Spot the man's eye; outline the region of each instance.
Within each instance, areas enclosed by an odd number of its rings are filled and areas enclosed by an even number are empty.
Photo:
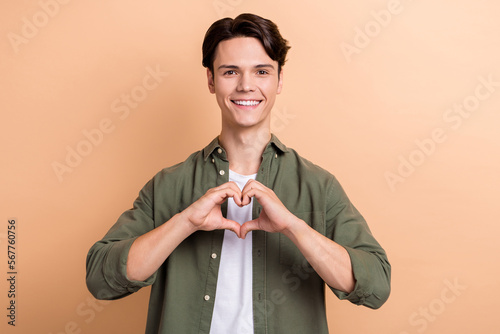
[[[265,70],[259,70],[258,73],[260,75],[265,75],[269,73]]]
[[[233,70],[229,70],[224,73],[226,75],[234,75],[236,72]]]

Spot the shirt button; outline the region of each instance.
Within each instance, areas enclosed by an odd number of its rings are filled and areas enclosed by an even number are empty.
[[[225,171],[224,170],[220,170],[219,173],[222,177],[225,173]]]
[[[211,162],[214,163],[215,163],[215,161],[212,157]]]
[[[276,158],[278,158],[278,154],[276,152],[275,157]]]
[[[216,259],[217,258],[217,254],[216,253],[212,253],[211,256],[212,259]]]
[[[220,155],[222,153],[222,149],[220,148],[219,147],[217,151]]]
[[[211,298],[210,297],[209,295],[205,295],[204,298],[205,301],[207,301]]]

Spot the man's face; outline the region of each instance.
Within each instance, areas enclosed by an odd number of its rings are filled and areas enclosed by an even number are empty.
[[[239,37],[220,42],[217,48],[213,66],[214,74],[207,70],[208,82],[210,92],[214,94],[221,109],[223,127],[228,126],[234,129],[238,128],[242,129],[254,127],[259,128],[263,126],[269,128],[270,122],[270,112],[274,104],[276,96],[281,92],[283,75],[278,75],[278,62],[271,59],[258,39],[249,37]]]

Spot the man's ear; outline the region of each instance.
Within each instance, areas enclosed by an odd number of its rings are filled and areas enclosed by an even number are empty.
[[[215,92],[215,84],[213,75],[212,71],[208,68],[207,69],[207,76],[208,86],[210,93],[214,94]]]
[[[280,94],[282,90],[283,83],[283,79],[284,71],[282,67],[281,70],[279,74],[279,78],[278,85],[277,94]]]

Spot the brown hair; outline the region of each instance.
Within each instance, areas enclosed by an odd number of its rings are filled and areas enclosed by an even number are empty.
[[[278,62],[278,73],[281,73],[281,68],[284,64],[286,60],[286,55],[290,47],[287,41],[281,35],[276,24],[269,20],[254,14],[245,13],[238,16],[234,19],[228,18],[221,19],[213,23],[207,31],[204,39],[202,48],[203,56],[202,64],[213,73],[213,64],[215,57],[216,49],[219,43],[226,40],[238,37],[252,37],[256,38],[260,41],[269,57],[273,60]]]

